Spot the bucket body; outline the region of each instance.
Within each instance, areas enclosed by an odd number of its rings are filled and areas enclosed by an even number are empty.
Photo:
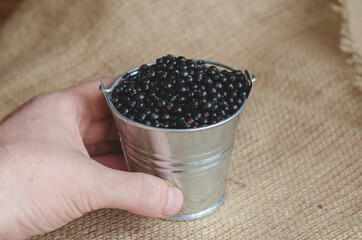
[[[228,168],[233,148],[236,130],[241,113],[246,103],[246,98],[240,109],[227,119],[212,125],[204,127],[189,129],[171,129],[151,127],[134,121],[127,118],[119,113],[111,102],[111,93],[120,80],[122,75],[110,89],[105,89],[101,84],[101,89],[104,93],[108,104],[111,110],[120,135],[120,139],[129,171],[146,173],[151,174],[166,180],[181,190],[184,197],[184,203],[182,208],[178,215],[168,218],[172,220],[190,220],[202,217],[216,210],[222,203],[225,197],[226,182],[228,173]],[[127,72],[132,73],[137,72],[137,68]]]

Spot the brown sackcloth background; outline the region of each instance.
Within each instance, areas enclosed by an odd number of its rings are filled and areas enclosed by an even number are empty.
[[[120,210],[106,209],[91,212],[55,231],[32,239],[266,239],[362,239],[361,185],[362,171],[362,94],[354,84],[355,74],[346,62],[347,56],[339,49],[342,15],[330,7],[337,1],[319,0],[290,1],[286,0],[182,1],[61,1],[32,0],[24,2],[0,31],[0,119],[34,95],[46,91],[52,91],[104,76],[116,76],[132,68],[170,53],[187,57],[217,61],[242,70],[246,68],[258,77],[240,121],[228,178],[226,202],[214,214],[198,220],[187,222],[173,222],[136,216]]]
[[[347,62],[351,65],[353,70],[355,74],[355,84],[362,92],[362,1],[356,0],[338,0],[339,4],[333,5],[333,8],[341,13],[342,17],[342,24],[340,32],[341,34],[341,41],[340,43],[341,49],[349,55]]]

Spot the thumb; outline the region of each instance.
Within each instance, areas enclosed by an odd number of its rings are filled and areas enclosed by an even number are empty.
[[[164,180],[148,174],[127,172],[111,169],[98,165],[96,177],[87,180],[87,184],[89,187],[86,196],[89,201],[89,205],[91,209],[110,208],[116,208],[125,210],[140,215],[153,218],[160,218],[169,217],[177,214],[181,209],[183,202],[183,197],[181,191]]]

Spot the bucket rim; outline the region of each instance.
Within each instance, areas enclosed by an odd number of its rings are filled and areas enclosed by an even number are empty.
[[[128,73],[132,75],[138,73],[140,66],[132,69],[124,73],[117,78],[110,88],[106,89],[103,82],[102,77],[100,77],[100,89],[104,94],[108,105],[112,111],[112,113],[126,122],[140,128],[156,131],[167,132],[194,132],[206,130],[210,129],[215,128],[228,122],[232,120],[237,117],[239,118],[246,104],[248,97],[244,97],[244,101],[238,110],[233,114],[227,118],[223,120],[213,124],[201,127],[193,128],[178,129],[174,128],[162,128],[150,126],[142,123],[137,122],[128,118],[120,113],[115,107],[110,98],[113,91],[118,84],[122,81],[124,76]],[[227,69],[231,71],[235,71],[235,69],[223,64],[212,61],[206,60],[201,60],[206,64],[213,65]],[[249,81],[250,87],[249,94],[251,90],[253,85],[257,78],[253,75],[250,77],[249,73],[246,74],[246,76]],[[155,62],[152,62],[145,65],[151,66],[155,64]],[[192,59],[192,61],[199,61],[199,59]]]

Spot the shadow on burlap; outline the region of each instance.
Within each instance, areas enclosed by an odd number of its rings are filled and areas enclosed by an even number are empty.
[[[0,119],[26,100],[38,93],[60,89],[103,76],[116,76],[132,68],[169,53],[186,57],[213,60],[242,70],[246,68],[258,78],[242,116],[239,125],[227,183],[227,198],[222,207],[210,216],[190,222],[173,222],[136,216],[120,210],[106,209],[91,212],[55,231],[32,239],[231,239],[361,239],[361,143],[362,95],[353,85],[353,76],[339,47],[340,15],[332,10],[329,1],[289,1],[285,0],[225,1],[147,1],[134,3],[129,1],[69,1],[25,1],[0,32]]]

